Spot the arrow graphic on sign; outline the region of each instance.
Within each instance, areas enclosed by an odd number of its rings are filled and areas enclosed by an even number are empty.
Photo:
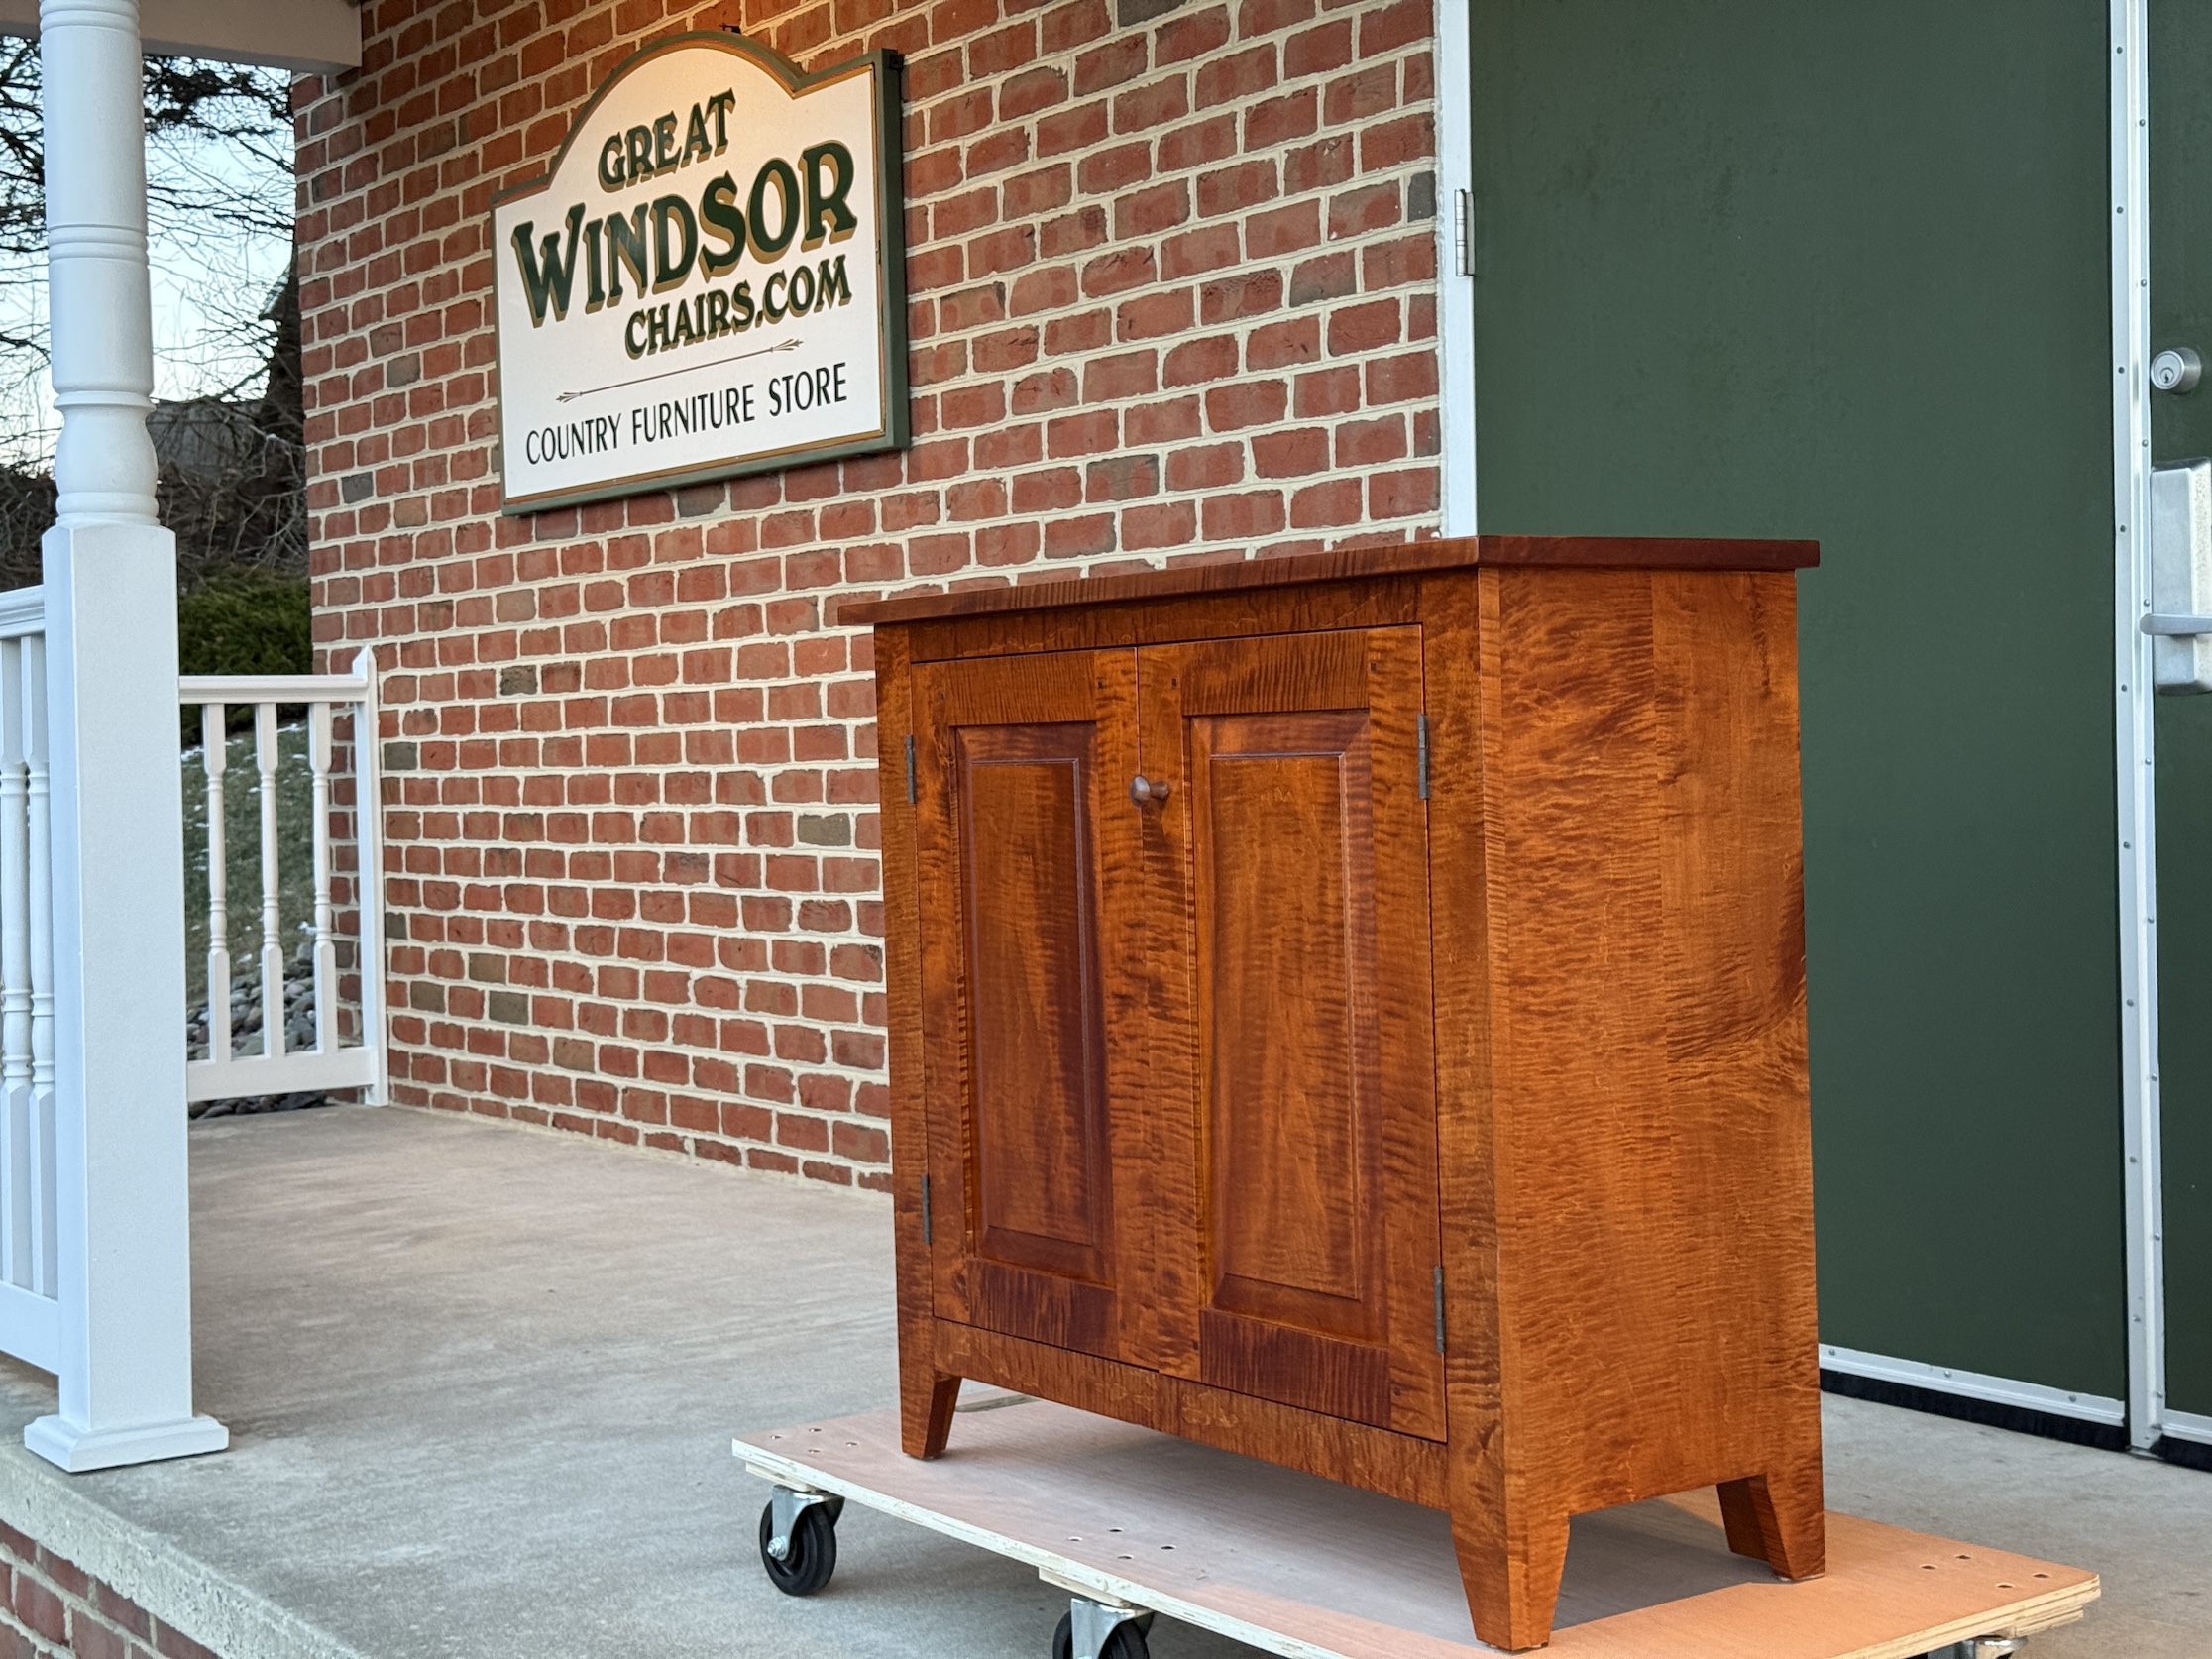
[[[709,363],[693,365],[591,388],[558,394],[555,401],[564,404],[582,397],[633,387],[676,376],[716,369],[752,358],[796,349],[802,342],[795,337],[775,345],[757,349]]]

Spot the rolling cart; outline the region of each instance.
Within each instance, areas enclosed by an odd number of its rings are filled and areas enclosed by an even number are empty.
[[[778,1589],[802,1597],[825,1589],[835,1567],[835,1523],[848,1500],[1022,1561],[1071,1597],[1053,1643],[1054,1659],[1147,1659],[1146,1631],[1157,1612],[1293,1659],[1460,1659],[1491,1652],[1474,1635],[1444,1514],[1132,1425],[1015,1394],[988,1393],[964,1399],[950,1451],[932,1463],[904,1456],[895,1409],[738,1436],[732,1452],[773,1489],[760,1522],[761,1561]],[[1725,1547],[1716,1496],[1709,1491],[1578,1518],[1549,1652],[1563,1659],[1911,1659],[1955,1648],[1963,1659],[1997,1659],[2039,1632],[2075,1621],[2100,1591],[2096,1574],[1829,1512],[1826,1575],[1788,1585]]]

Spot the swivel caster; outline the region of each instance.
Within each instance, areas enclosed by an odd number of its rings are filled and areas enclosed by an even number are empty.
[[[759,1520],[759,1547],[762,1564],[775,1588],[787,1595],[802,1597],[817,1594],[830,1582],[836,1564],[835,1524],[843,1505],[842,1498],[820,1493],[802,1493],[778,1484]]]
[[[1145,1630],[1154,1617],[1150,1611],[1126,1606],[1112,1606],[1079,1597],[1071,1598],[1070,1612],[1062,1615],[1053,1635],[1052,1659],[1150,1659]]]

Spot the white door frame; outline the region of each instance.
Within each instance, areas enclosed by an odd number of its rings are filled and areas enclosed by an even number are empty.
[[[1435,77],[1436,189],[1442,533],[1450,538],[1477,534],[1473,279],[1472,42],[1468,0],[1438,0]]]
[[[2110,156],[2115,567],[2114,661],[2123,1132],[2127,1289],[2128,1428],[2131,1447],[2148,1451],[2164,1431],[2164,1358],[2156,910],[2156,780],[2150,641],[2139,628],[2150,608],[2150,501],[2151,450],[2149,281],[2150,277],[2148,0],[2110,0]]]

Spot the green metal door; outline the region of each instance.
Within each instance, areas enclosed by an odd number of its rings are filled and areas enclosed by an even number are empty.
[[[2167,1395],[2169,1409],[2205,1419],[2201,1432],[2212,1429],[2212,957],[2203,944],[2212,935],[2212,696],[2159,697],[2154,726],[2157,797],[2157,847]],[[2154,349],[2188,345],[2212,359],[2212,11],[2197,0],[2158,0],[2150,7],[2152,339]],[[2183,396],[2153,394],[2153,453],[2159,463],[2212,455],[2212,384]]]
[[[1811,536],[1823,543],[1823,566],[1800,581],[1810,990],[1824,1342],[2111,1398],[2126,1394],[2112,648],[2114,622],[2106,7],[2097,0],[1870,0],[1847,6],[1774,5],[1771,0],[1471,0],[1478,516],[1485,531]],[[2212,707],[2176,713],[2212,750]],[[2212,765],[2206,766],[2194,822],[2212,827]]]

